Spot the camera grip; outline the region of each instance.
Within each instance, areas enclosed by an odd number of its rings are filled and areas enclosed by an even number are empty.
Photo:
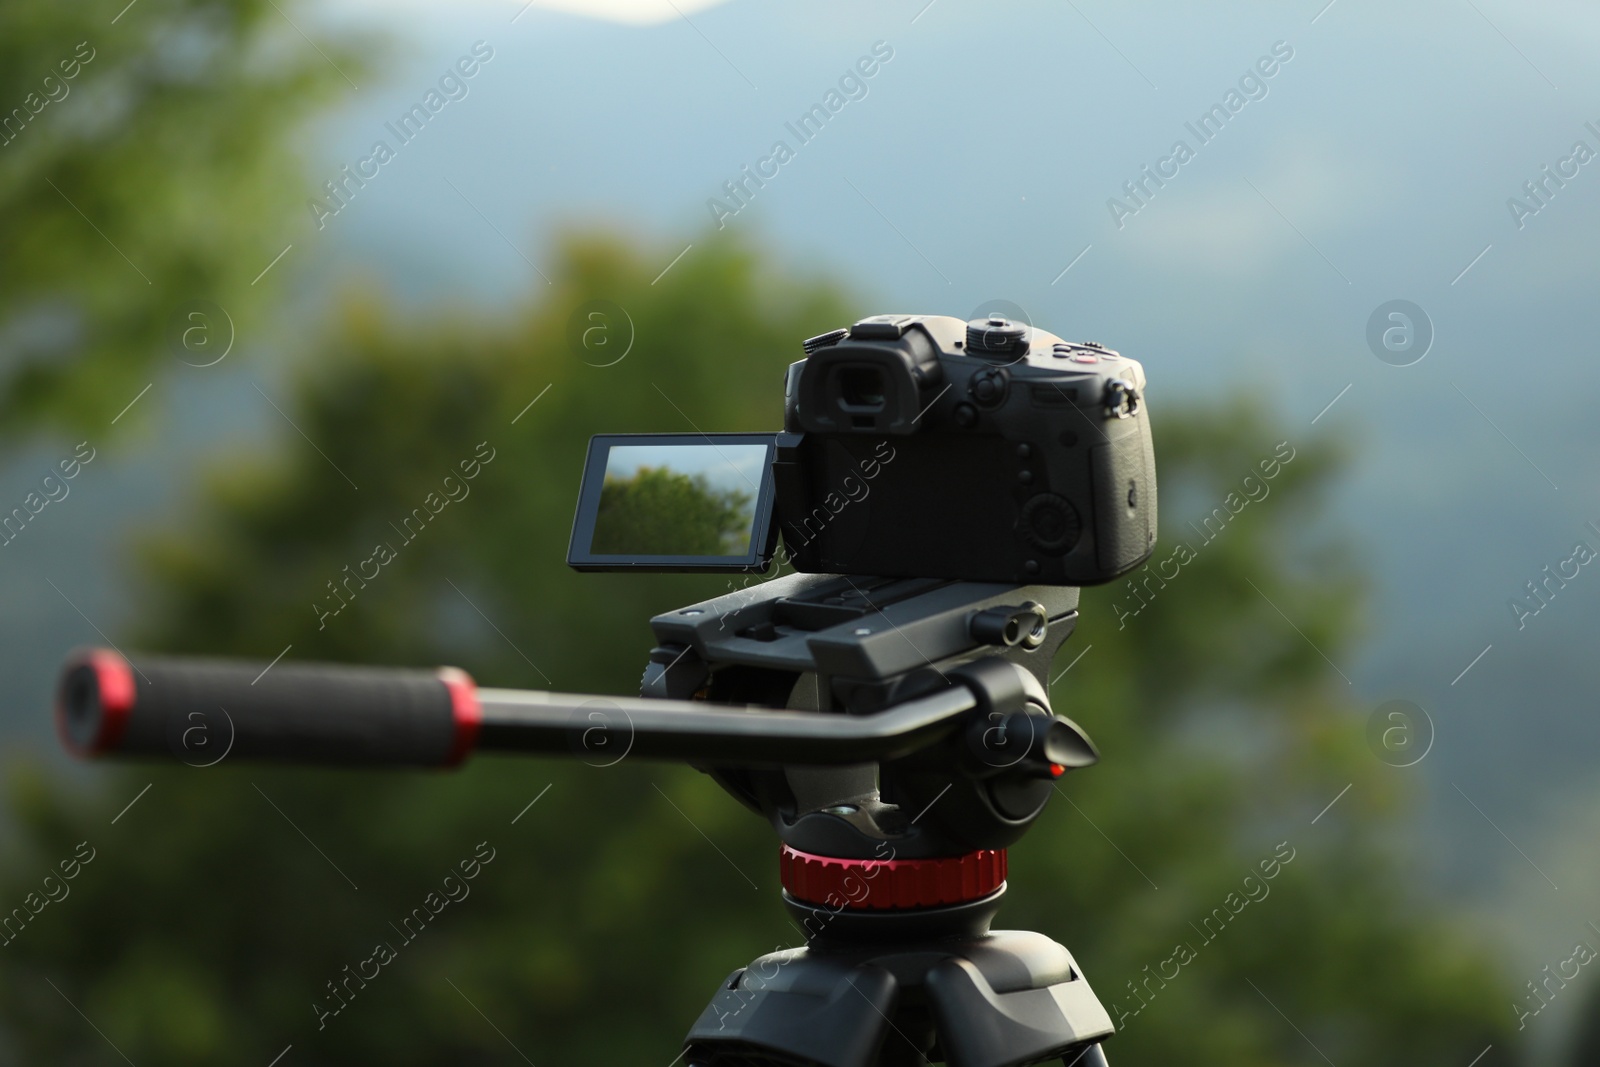
[[[63,669],[55,714],[62,741],[77,755],[170,756],[192,766],[207,766],[227,758],[355,765],[450,766],[460,762],[474,745],[481,719],[474,683],[465,673],[450,667],[435,671],[311,664],[247,663],[241,661],[140,656],[135,663],[110,650],[90,649],[75,654]]]

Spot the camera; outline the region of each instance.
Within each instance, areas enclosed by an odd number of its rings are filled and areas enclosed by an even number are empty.
[[[968,320],[934,315],[878,315],[803,341],[805,358],[789,366],[785,381],[784,431],[772,434],[599,434],[590,443],[568,560],[578,570],[766,570],[781,537],[789,559],[800,572],[1077,586],[1108,582],[1141,564],[1153,549],[1156,530],[1156,484],[1143,367],[1096,342],[1071,343],[1029,325],[997,317]]]

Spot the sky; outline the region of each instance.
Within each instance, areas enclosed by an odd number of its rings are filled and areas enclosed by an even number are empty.
[[[712,488],[719,491],[743,491],[760,486],[769,446],[746,444],[705,444],[702,435],[683,435],[682,440],[669,447],[658,445],[613,445],[608,452],[606,477],[631,478],[641,467],[668,468],[680,474],[703,475]]]

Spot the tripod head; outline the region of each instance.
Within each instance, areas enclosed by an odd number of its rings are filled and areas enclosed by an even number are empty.
[[[657,616],[651,624],[659,645],[650,653],[639,698],[479,688],[460,670],[414,671],[290,663],[275,665],[81,651],[65,667],[57,706],[58,726],[66,745],[80,755],[166,756],[195,766],[227,758],[358,765],[454,766],[475,750],[574,755],[596,763],[631,757],[683,761],[705,770],[740,801],[770,819],[784,844],[798,851],[844,858],[924,858],[1006,847],[1039,815],[1056,777],[1097,758],[1086,736],[1068,720],[1051,715],[1044,684],[1049,661],[1076,621],[1077,590],[957,582],[792,575]]]
[[[947,734],[911,750],[819,767],[792,758],[779,767],[747,767],[697,760],[729,792],[770,820],[784,845],[796,852],[846,858],[924,858],[1003,848],[1015,841],[1042,810],[1057,776],[1098,758],[1085,735],[1067,720],[1052,716],[1046,690],[1048,664],[1076,622],[1076,589],[957,582],[795,575],[656,617],[651,624],[658,643],[643,683],[646,694],[681,699],[703,691],[712,700],[760,703],[851,721],[870,721],[887,710],[956,691],[970,694],[974,705],[950,722]]]

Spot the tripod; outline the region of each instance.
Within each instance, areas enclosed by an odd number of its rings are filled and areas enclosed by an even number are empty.
[[[1068,950],[1039,933],[988,929],[1005,891],[1006,851],[1041,813],[1062,773],[1098,759],[1086,735],[1050,710],[1046,689],[1048,665],[1076,623],[1078,590],[1068,587],[794,574],[660,615],[639,699],[477,688],[464,673],[285,664],[263,674],[259,664],[139,656],[137,669],[115,653],[95,649],[75,655],[64,671],[56,715],[65,742],[79,754],[171,755],[183,760],[196,723],[215,726],[234,758],[373,765],[455,765],[474,749],[569,755],[610,763],[631,756],[689,762],[771,823],[779,836],[784,903],[806,940],[806,947],[767,954],[730,974],[685,1038],[685,1062],[700,1067],[888,1067],[937,1061],[957,1067],[1006,1067],[1047,1062],[1104,1067],[1098,1044],[1114,1027]]]

